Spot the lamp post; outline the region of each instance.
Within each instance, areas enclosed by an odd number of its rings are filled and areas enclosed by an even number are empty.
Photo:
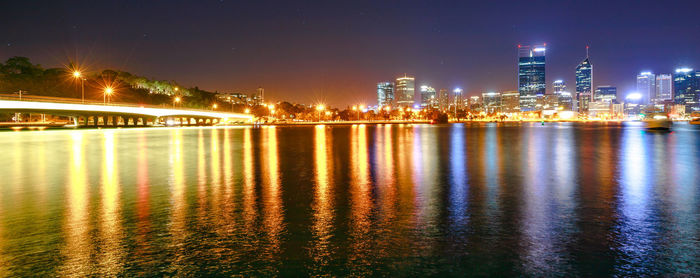
[[[174,99],[173,106],[175,109],[176,105],[177,104],[181,102],[181,98],[178,96],[177,95]]]
[[[316,109],[317,109],[318,113],[318,118],[319,120],[317,121],[321,122],[321,111],[325,110],[325,108],[323,104],[319,104]]]
[[[79,79],[80,79],[81,85],[81,102],[83,103],[85,102],[84,87],[84,80],[85,80],[82,76],[81,72],[76,70],[76,71],[73,72],[73,77]]]
[[[113,89],[109,86],[104,89],[103,100],[103,104],[106,105],[107,103],[107,98],[108,94],[110,97],[113,92]]]

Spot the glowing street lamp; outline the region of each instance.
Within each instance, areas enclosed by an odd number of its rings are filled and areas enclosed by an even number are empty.
[[[215,102],[212,106],[214,111],[215,110],[219,107],[218,106]]]
[[[84,80],[85,80],[82,76],[81,72],[77,70],[75,70],[72,75],[73,75],[73,77],[80,80],[81,82],[81,87],[82,103],[86,102],[85,101],[84,88]]]
[[[250,113],[250,109],[246,108],[245,110],[245,114],[249,114]]]
[[[113,93],[114,92],[112,87],[108,86],[106,88],[105,86],[103,97],[103,104],[106,104],[107,102],[107,98],[108,94],[110,97]]]
[[[321,111],[325,110],[325,106],[322,104],[318,104],[320,105],[317,105],[316,109],[318,112],[318,118],[320,122],[321,120]]]
[[[181,98],[178,96],[177,95],[174,99],[174,102],[173,107],[177,106],[175,105],[181,102]]]

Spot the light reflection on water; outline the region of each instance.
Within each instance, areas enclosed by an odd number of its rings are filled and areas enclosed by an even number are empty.
[[[530,124],[376,125],[240,128],[122,129],[0,133],[1,152],[0,183],[0,276],[104,276],[167,275],[190,276],[223,275],[317,275],[352,276],[426,274],[439,275],[622,276],[700,273],[699,205],[700,129],[681,124],[671,133],[646,132],[636,125],[583,125],[560,123],[543,126]]]

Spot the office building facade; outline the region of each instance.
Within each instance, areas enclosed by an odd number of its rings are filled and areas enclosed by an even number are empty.
[[[524,46],[518,45],[518,87],[520,106],[520,111],[533,111],[537,110],[537,99],[542,97],[545,93],[546,88],[545,77],[545,45],[529,46]]]
[[[378,106],[390,106],[393,104],[394,96],[394,83],[392,82],[380,82],[378,83],[377,84],[377,100]]]
[[[695,71],[689,68],[680,68],[675,71],[673,79],[674,102],[677,104],[681,104],[686,106],[686,112],[696,111],[700,110],[698,103],[700,95],[700,71]]]
[[[596,87],[596,89],[594,93],[594,100],[598,102],[608,102],[613,103],[617,101],[617,88],[613,86],[609,86],[605,85],[607,86],[600,86]],[[642,99],[642,104],[644,103]]]
[[[588,109],[588,103],[590,102],[593,95],[592,86],[593,82],[593,67],[588,56],[576,67],[575,78],[576,76],[576,102],[578,106],[578,112],[586,112]]]
[[[638,93],[642,95],[642,104],[645,105],[651,103],[652,99],[654,99],[656,94],[656,87],[655,83],[656,81],[656,77],[653,73],[649,72],[643,72],[636,76],[636,89]]]
[[[396,104],[400,107],[408,107],[412,108],[414,104],[415,88],[415,78],[405,75],[396,79],[395,88]]]
[[[673,84],[673,76],[670,74],[659,74],[656,76],[655,87],[656,87],[655,96],[653,102],[658,104],[673,100],[673,90],[672,92]]]

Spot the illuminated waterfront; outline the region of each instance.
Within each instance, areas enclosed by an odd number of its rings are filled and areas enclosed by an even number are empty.
[[[625,276],[700,273],[700,184],[697,172],[700,166],[700,127],[677,123],[671,133],[646,132],[639,123],[504,123],[476,123],[444,125],[368,125],[342,126],[72,130],[0,133],[2,167],[0,173],[0,276],[177,275],[382,275],[435,274],[461,276],[470,274],[499,275]]]

